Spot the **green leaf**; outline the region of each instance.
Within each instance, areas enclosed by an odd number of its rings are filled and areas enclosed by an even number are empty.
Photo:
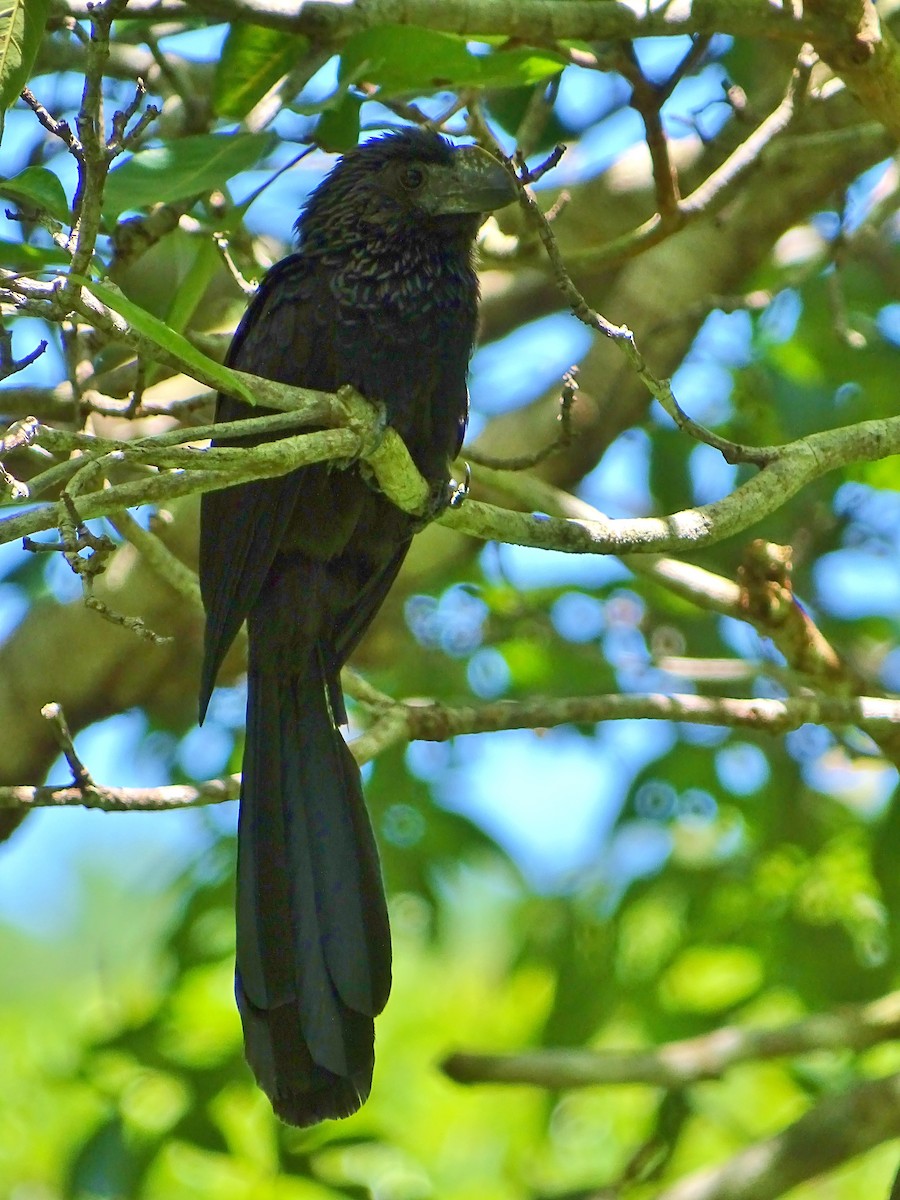
[[[31,166],[11,178],[0,178],[0,195],[8,198],[17,203],[36,207],[65,224],[71,223],[71,216],[63,186],[58,177],[52,172],[43,167]]]
[[[560,73],[564,65],[563,61],[549,52],[526,48],[518,48],[513,50],[495,52],[475,60],[481,67],[480,87],[489,88],[527,86],[536,84]]]
[[[188,369],[195,368],[222,390],[254,404],[256,400],[250,388],[237,382],[230,371],[194,347],[186,338],[170,329],[166,324],[130,300],[115,288],[71,273],[69,278],[84,287],[109,308],[123,317],[140,333],[156,345],[181,359]]]
[[[359,138],[361,97],[348,93],[341,98],[339,103],[325,108],[316,126],[316,142],[325,151],[334,153],[346,151],[356,145]]]
[[[165,325],[169,330],[180,333],[187,328],[209,286],[212,279],[221,262],[218,252],[211,237],[190,238],[190,248],[193,253],[191,264],[171,298],[165,317]],[[148,386],[162,375],[162,368],[154,364],[146,373],[145,385]]]
[[[171,301],[166,317],[166,327],[181,332],[187,327],[222,262],[212,238],[191,239],[198,242],[193,260]]]
[[[434,31],[403,26],[386,25],[373,28],[350,38],[342,51],[339,70],[339,78],[364,78],[369,82],[379,84],[384,92],[393,93],[475,82],[471,77],[475,60],[468,52],[462,39]]]
[[[206,194],[215,189],[224,187],[228,180],[238,173],[253,168],[277,143],[274,134],[241,133],[198,135],[167,142],[160,146],[140,151],[110,172],[104,193],[103,212],[105,217],[114,218],[124,211]]]
[[[17,99],[25,85],[39,48],[50,9],[50,0],[0,0],[0,111],[5,111]]]
[[[254,25],[232,25],[217,66],[213,86],[213,107],[216,115],[237,119],[243,118],[259,101],[308,51],[309,39],[299,36],[286,36],[283,32]]]
[[[664,974],[661,983],[663,1001],[670,1009],[701,1013],[716,1012],[742,1002],[758,991],[764,980],[764,969],[758,954],[747,946],[733,944],[729,945],[699,945],[686,948]]]
[[[0,260],[6,268],[16,271],[38,271],[48,266],[66,263],[70,258],[64,251],[56,247],[40,247],[20,242],[0,241]]]
[[[494,52],[481,56],[471,54],[464,39],[430,30],[405,26],[383,25],[350,37],[341,54],[340,78],[364,79],[368,82],[378,84],[384,94],[392,94],[469,86],[484,87],[514,86],[534,83],[558,73],[564,65],[561,59],[546,52],[526,48]]]

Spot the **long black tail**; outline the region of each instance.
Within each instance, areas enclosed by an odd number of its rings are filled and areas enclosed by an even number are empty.
[[[250,671],[238,849],[236,997],[242,1019],[247,1060],[281,1119],[300,1126],[353,1113],[369,1096],[374,1060],[374,1018],[387,1002],[391,980],[390,934],[376,847],[364,804],[359,771],[332,719],[320,655],[316,655],[302,675],[255,669]]]

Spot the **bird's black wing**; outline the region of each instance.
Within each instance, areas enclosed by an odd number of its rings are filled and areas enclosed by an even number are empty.
[[[204,661],[200,689],[200,715],[205,712],[221,662],[260,591],[308,478],[307,474],[295,473],[204,493],[200,539],[200,584],[207,615]],[[320,293],[323,285],[298,253],[285,259],[269,271],[239,325],[226,360],[229,366],[286,384],[327,389],[335,375],[331,343],[321,325],[327,307]],[[219,395],[215,420],[222,422],[264,415],[271,410],[251,406],[228,395]],[[224,445],[251,444],[232,440],[219,443]]]

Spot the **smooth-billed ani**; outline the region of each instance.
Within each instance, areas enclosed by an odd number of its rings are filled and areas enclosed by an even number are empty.
[[[291,1124],[304,1125],[353,1113],[369,1094],[374,1060],[374,1018],[385,1006],[391,983],[390,935],[378,859],[357,768],[337,727],[346,720],[338,674],[384,599],[408,549],[416,524],[375,489],[359,466],[316,464],[284,476],[207,493],[202,500],[200,578],[207,619],[200,707],[202,720],[223,657],[245,618],[249,634],[248,701],[238,840],[236,990],[248,1061],[279,1116]],[[515,189],[503,167],[478,147],[456,148],[431,131],[407,128],[349,151],[312,194],[297,224],[299,250],[270,269],[235,334],[227,361],[244,372],[329,392],[346,383],[385,408],[388,421],[404,440],[438,507],[447,491],[449,463],[460,447],[467,416],[467,369],[476,329],[477,285],[471,251],[482,214],[511,201]],[[217,403],[218,422],[264,412],[222,394]]]

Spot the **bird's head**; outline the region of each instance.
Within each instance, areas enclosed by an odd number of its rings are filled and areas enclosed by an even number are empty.
[[[471,242],[483,214],[510,203],[515,197],[515,186],[507,170],[494,158],[478,146],[457,147],[429,129],[409,128],[374,139],[345,154],[311,196],[297,224],[303,247],[314,251],[321,238],[322,247],[350,246],[362,236],[369,242],[381,235],[388,239],[431,232],[442,238]]]

